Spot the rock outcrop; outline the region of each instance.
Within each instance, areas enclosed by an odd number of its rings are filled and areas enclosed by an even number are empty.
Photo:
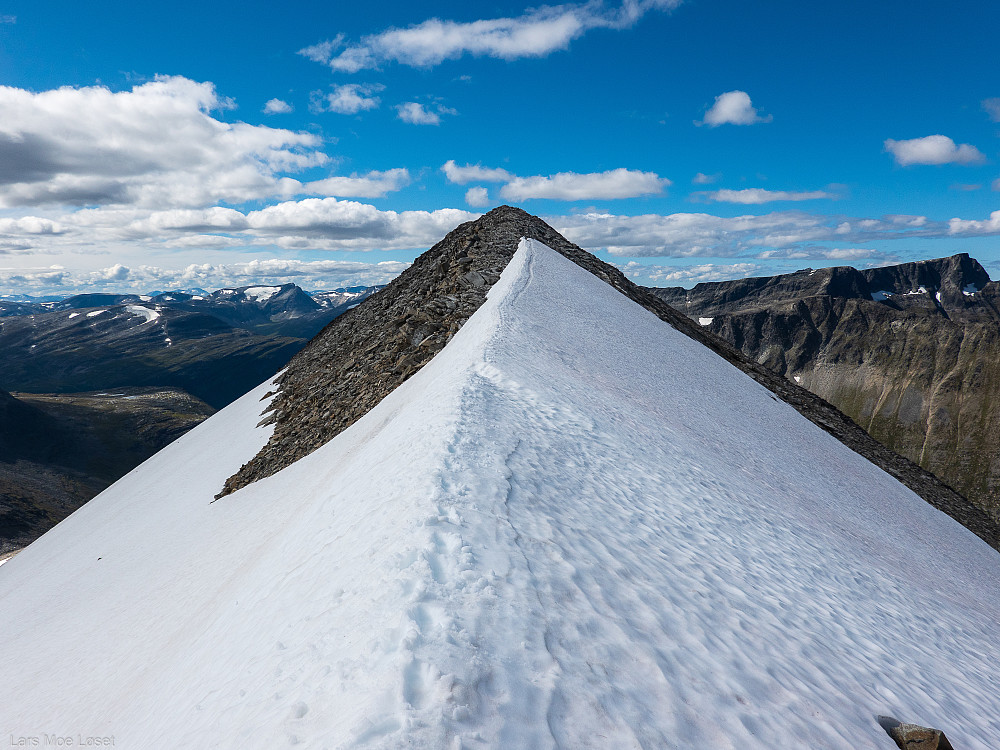
[[[1000,549],[1000,528],[987,514],[923,469],[881,445],[828,402],[747,357],[642,287],[635,285],[618,270],[566,240],[541,220],[517,208],[502,205],[475,221],[462,224],[420,257],[390,285],[332,322],[292,359],[279,381],[279,389],[263,421],[274,425],[274,433],[266,446],[225,483],[218,496],[224,496],[252,482],[275,473],[323,445],[367,413],[377,403],[432,358],[483,302],[488,288],[495,283],[523,237],[537,239],[594,274],[671,325],[704,344],[752,377],[823,429],[888,472],[938,508],[951,515],[996,548]]]
[[[847,268],[808,270],[781,276],[697,285],[694,289],[655,289],[651,291],[740,350],[745,356],[800,384],[837,406],[879,441],[937,475],[1000,521],[1000,418],[1000,284],[991,281],[983,268],[965,253],[948,258],[863,271]]]

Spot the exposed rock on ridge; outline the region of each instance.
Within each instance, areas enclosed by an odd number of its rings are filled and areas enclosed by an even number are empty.
[[[435,355],[483,302],[487,291],[498,278],[524,236],[538,240],[599,277],[671,325],[715,351],[797,409],[803,415],[888,472],[938,508],[955,518],[996,548],[1000,549],[1000,530],[988,516],[930,474],[879,444],[829,403],[744,356],[645,289],[631,282],[618,270],[568,241],[539,219],[517,208],[502,205],[475,221],[462,224],[420,257],[388,287],[333,321],[290,361],[264,423],[274,423],[275,430],[267,446],[226,482],[218,498],[276,472],[317,449],[360,418]]]

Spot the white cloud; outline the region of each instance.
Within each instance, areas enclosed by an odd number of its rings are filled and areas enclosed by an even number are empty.
[[[335,71],[352,72],[379,67],[383,63],[393,62],[416,67],[430,67],[465,55],[484,56],[509,60],[527,57],[542,57],[568,47],[571,41],[596,28],[629,28],[650,10],[666,10],[677,6],[681,0],[627,0],[619,7],[609,11],[599,2],[545,6],[530,10],[518,17],[458,22],[432,18],[404,29],[393,28],[365,37],[334,55],[343,45],[343,37],[302,49],[300,53],[313,60],[327,64]]]
[[[723,217],[702,213],[626,216],[593,212],[548,218],[549,222],[569,239],[588,250],[603,249],[614,255],[630,257],[727,257],[765,252],[769,250],[808,250],[815,258],[817,243],[861,243],[876,240],[949,237],[957,233],[972,234],[995,233],[982,222],[973,222],[951,229],[948,222],[933,222],[918,216],[861,219],[811,214],[799,211],[781,211],[758,216],[754,215]]]
[[[272,284],[295,283],[308,290],[329,289],[348,286],[364,286],[387,283],[409,266],[408,262],[394,261],[368,262],[331,260],[303,261],[291,259],[258,259],[245,262],[216,264],[210,263],[197,263],[175,268],[147,265],[130,267],[119,264],[91,271],[75,271],[56,266],[45,268],[16,270],[0,269],[0,286],[16,288],[23,293],[67,293],[105,289],[121,292],[145,293],[152,290],[198,287],[213,289],[261,283]]]
[[[948,223],[949,234],[956,235],[976,236],[977,235],[995,235],[1000,234],[1000,211],[995,211],[990,214],[989,220],[965,220],[958,218],[951,219]]]
[[[689,287],[701,282],[722,281],[764,274],[764,267],[755,263],[713,264],[703,264],[686,266],[648,265],[632,262],[618,266],[624,273],[634,279],[647,280],[658,286],[676,285]]]
[[[210,110],[231,107],[231,102],[220,97],[211,83],[200,83],[179,77],[162,77],[128,91],[114,92],[99,86],[80,88],[65,87],[38,93],[11,87],[0,87],[0,206],[57,204],[68,205],[128,204],[151,207],[204,205],[220,201],[233,203],[295,194],[301,186],[286,174],[328,163],[320,137],[309,133],[220,121],[209,114]]]
[[[368,84],[349,84],[334,86],[332,92],[326,93],[317,91],[312,93],[311,108],[314,112],[331,112],[352,115],[362,111],[376,109],[380,103],[380,98],[373,95],[385,89],[384,85],[376,83]]]
[[[951,138],[938,134],[915,139],[901,140],[887,139],[884,143],[884,148],[893,155],[899,166],[922,165],[939,165],[951,163],[960,164],[976,164],[985,161],[985,156],[975,147],[969,144],[956,145]]]
[[[363,198],[384,197],[387,193],[398,191],[411,183],[411,176],[406,168],[395,168],[384,171],[372,171],[363,176],[353,175],[348,177],[342,176],[334,176],[322,180],[306,183],[303,187],[303,192],[330,196]]]
[[[745,91],[733,90],[719,95],[700,123],[713,127],[725,124],[745,125],[770,122],[773,118],[770,114],[763,118],[752,105],[750,96]]]
[[[423,104],[416,102],[407,102],[396,105],[397,114],[399,119],[410,124],[425,125],[439,125],[441,120],[441,115],[455,115],[458,111],[438,104],[435,111],[425,108]]]
[[[0,15],[0,24],[16,24],[17,18],[15,15]]]
[[[889,256],[885,252],[869,248],[830,248],[805,246],[800,248],[775,250],[767,250],[756,254],[754,258],[767,260],[782,259],[807,260],[817,259],[822,260],[835,260],[852,261],[875,258],[885,259]]]
[[[514,179],[514,175],[502,168],[490,168],[479,165],[472,165],[458,166],[454,160],[448,160],[441,168],[450,183],[462,185],[472,182],[504,182]]]
[[[345,38],[343,34],[339,34],[335,38],[301,49],[298,54],[302,55],[315,62],[324,63],[328,62],[334,51],[341,47]]]
[[[1000,191],[1000,178],[996,178],[991,184],[991,189],[994,191]]]
[[[289,104],[281,99],[274,98],[267,101],[262,111],[266,114],[281,114],[293,112],[293,107]]]
[[[708,175],[700,172],[695,175],[696,176],[692,179],[692,183],[702,185],[715,183],[719,179],[721,175],[717,174]]]
[[[503,198],[516,201],[533,199],[576,200],[601,200],[627,198],[662,193],[665,188],[671,184],[670,180],[660,177],[654,173],[620,168],[604,172],[580,174],[571,172],[565,172],[547,176],[515,177],[502,187],[500,193]]]
[[[465,200],[468,205],[474,207],[484,207],[489,205],[490,201],[487,188],[483,187],[472,187],[465,193]]]
[[[981,102],[983,108],[994,122],[1000,122],[1000,97],[995,97],[986,99]]]
[[[835,200],[840,196],[826,191],[811,191],[801,192],[768,190],[755,188],[737,190],[725,189],[709,192],[694,193],[692,197],[713,202],[723,202],[747,205],[757,205],[770,202],[785,201],[803,201],[823,199]]]
[[[16,218],[0,218],[0,235],[46,235],[59,234],[63,231],[59,223],[49,219],[31,216]]]

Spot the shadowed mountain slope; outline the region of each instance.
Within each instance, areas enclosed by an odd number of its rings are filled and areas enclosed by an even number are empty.
[[[42,394],[10,394],[0,390],[0,555],[25,546],[135,467],[214,412],[207,404],[181,391],[169,389],[125,389],[110,393]]]

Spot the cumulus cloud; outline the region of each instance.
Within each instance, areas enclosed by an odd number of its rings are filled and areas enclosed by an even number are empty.
[[[690,287],[702,282],[721,281],[747,277],[755,275],[763,275],[765,267],[755,263],[711,264],[702,264],[686,266],[646,265],[634,262],[618,265],[624,273],[634,279],[646,281],[655,286],[679,286]]]
[[[281,99],[274,98],[267,101],[262,111],[267,114],[281,114],[293,112],[293,107],[289,104]]]
[[[472,182],[505,182],[513,179],[514,175],[502,168],[490,168],[479,165],[472,165],[458,166],[454,160],[448,160],[441,168],[450,183],[462,185]]]
[[[362,176],[354,175],[348,176],[334,176],[325,179],[307,183],[303,187],[303,192],[332,196],[363,198],[384,197],[387,193],[398,191],[411,183],[411,177],[407,168],[396,168],[384,171],[372,171]]]
[[[783,259],[806,260],[831,260],[852,261],[877,258],[881,261],[891,259],[895,260],[897,256],[891,256],[882,251],[871,248],[860,248],[854,247],[844,248],[806,247],[788,248],[777,250],[768,250],[758,253],[753,257],[766,260]]]
[[[87,290],[106,289],[122,292],[144,293],[155,290],[198,287],[212,289],[259,284],[295,283],[308,290],[332,289],[349,286],[366,286],[387,283],[409,266],[408,262],[396,261],[367,262],[330,260],[304,261],[290,259],[259,259],[250,261],[225,264],[201,263],[172,268],[150,265],[130,267],[119,264],[92,271],[74,271],[58,266],[46,268],[16,270],[0,269],[0,286],[17,288],[20,293],[70,293]]]
[[[483,187],[473,187],[466,191],[465,200],[468,205],[474,207],[483,207],[488,206],[490,202],[487,188]]]
[[[931,221],[922,216],[887,216],[880,219],[819,215],[796,211],[781,211],[766,214],[723,217],[702,213],[653,214],[634,216],[625,216],[592,212],[549,218],[549,222],[570,240],[589,250],[603,249],[614,255],[628,257],[725,257],[760,254],[769,250],[792,251],[808,251],[810,257],[819,257],[821,243],[836,243],[835,249],[825,248],[822,252],[832,253],[850,244],[880,240],[974,236],[1000,233],[1000,212],[996,212],[988,221],[954,219],[949,222]]]
[[[162,77],[120,93],[103,87],[63,88],[36,93],[12,87],[0,87],[0,206],[127,204],[146,206],[192,206],[224,201],[231,203],[293,195],[300,185],[286,174],[326,164],[330,158],[319,149],[323,144],[317,135],[242,123],[227,123],[213,117],[210,111],[233,106],[220,97],[211,83],[200,83],[181,77]]]
[[[406,123],[420,125],[440,125],[441,115],[454,115],[458,112],[451,108],[438,105],[432,110],[417,102],[407,102],[396,105],[397,115],[399,119]]]
[[[333,86],[333,90],[327,93],[316,91],[311,94],[311,109],[315,112],[331,112],[351,115],[378,108],[381,99],[373,95],[385,89],[384,85],[376,83],[367,84],[347,84]]]
[[[724,189],[708,192],[693,193],[692,198],[713,202],[722,202],[749,205],[757,205],[770,202],[787,201],[803,201],[823,199],[836,200],[839,196],[833,193],[822,191],[807,191],[803,192],[768,190],[755,188],[736,190]]]
[[[355,72],[393,62],[416,67],[430,67],[467,55],[492,57],[507,60],[529,57],[544,57],[558,50],[566,49],[573,40],[596,28],[622,29],[633,25],[649,11],[675,8],[681,0],[627,0],[620,6],[610,9],[597,0],[583,4],[569,4],[531,9],[521,16],[461,22],[432,18],[404,29],[391,28],[379,33],[363,37],[359,42],[345,46],[342,37],[305,48],[299,53],[313,60],[327,64],[337,72]]]
[[[653,173],[620,168],[598,173],[583,173],[564,172],[548,176],[515,177],[502,187],[500,193],[503,198],[516,201],[532,199],[547,199],[573,201],[578,200],[600,200],[628,198],[662,193],[672,182]]]
[[[692,183],[702,185],[715,183],[719,179],[721,175],[715,174],[710,175],[698,172],[692,180]]]
[[[723,124],[746,125],[769,122],[773,119],[771,115],[761,116],[752,105],[751,98],[745,91],[735,90],[721,94],[715,98],[714,104],[709,108],[700,124],[716,127]]]
[[[951,219],[948,223],[949,234],[956,235],[974,236],[979,235],[995,235],[1000,234],[1000,211],[993,211],[988,220],[965,220],[958,218]]]
[[[983,108],[994,122],[1000,122],[1000,97],[995,97],[986,99],[981,102]]]
[[[938,134],[919,138],[904,140],[887,139],[884,143],[885,150],[893,155],[897,164],[901,166],[922,165],[939,165],[951,163],[969,165],[984,162],[986,157],[975,147],[969,144],[958,145],[949,137]]]
[[[0,235],[46,235],[61,234],[63,230],[59,223],[49,219],[31,216],[16,218],[0,218]]]

